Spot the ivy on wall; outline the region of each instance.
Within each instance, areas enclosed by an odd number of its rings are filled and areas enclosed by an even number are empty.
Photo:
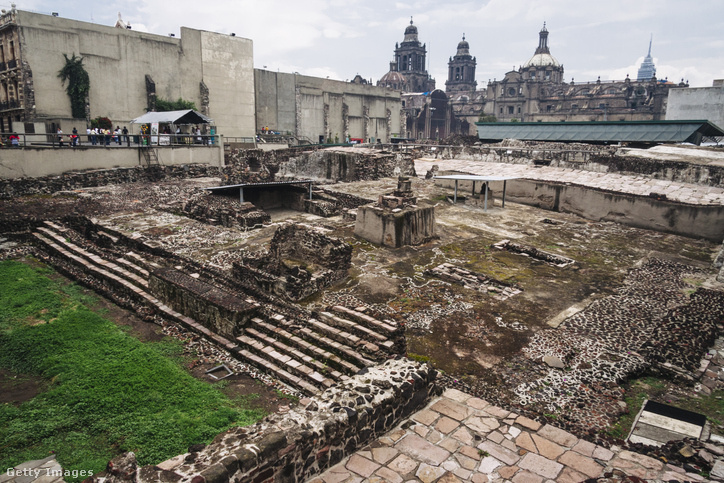
[[[194,102],[184,100],[181,98],[175,101],[170,101],[158,98],[156,100],[155,107],[156,111],[167,111],[184,110],[189,109],[198,110]]]
[[[66,93],[70,96],[72,116],[77,119],[86,119],[86,101],[90,87],[90,83],[89,76],[82,63],[84,58],[78,57],[74,54],[70,58],[64,53],[65,65],[57,74],[64,86],[67,80]]]

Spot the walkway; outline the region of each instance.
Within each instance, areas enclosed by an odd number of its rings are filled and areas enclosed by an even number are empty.
[[[724,205],[724,189],[716,187],[670,181],[640,176],[625,175],[616,173],[605,173],[544,166],[539,167],[519,164],[496,163],[468,160],[445,160],[415,159],[415,170],[421,177],[436,164],[442,171],[456,171],[467,174],[486,176],[495,176],[516,177],[536,181],[567,183],[608,191],[648,197],[652,193],[665,195],[668,200],[697,205]]]
[[[651,480],[676,481],[707,481],[702,477],[652,458],[625,450],[597,446],[551,425],[542,425],[530,419],[494,406],[483,400],[449,388],[441,397],[435,399],[423,410],[417,413],[399,427],[310,481],[309,483],[414,482],[433,483],[473,482],[477,483],[510,481],[514,483],[581,482],[589,478],[602,477],[605,472],[620,469],[628,475]]]
[[[0,474],[0,483],[64,483],[63,470],[59,463],[56,461],[54,455],[40,460],[28,461],[13,468],[7,469],[3,468]],[[92,472],[89,471],[87,475],[75,475],[78,476],[91,476]]]

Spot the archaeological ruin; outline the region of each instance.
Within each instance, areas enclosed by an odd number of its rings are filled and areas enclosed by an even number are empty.
[[[87,482],[225,482],[458,481],[642,481],[722,481],[724,477],[724,426],[720,399],[724,396],[724,153],[714,148],[661,146],[652,148],[504,141],[496,144],[299,148],[272,151],[227,149],[222,166],[195,164],[77,171],[57,175],[0,179],[0,259],[34,258],[151,324],[162,326],[182,341],[203,340],[212,355],[209,364],[252,375],[263,384],[300,398],[298,404],[247,427],[235,427],[169,460],[141,466],[132,452],[121,454]],[[644,407],[632,395],[638,381],[655,379],[662,384],[652,402],[708,413],[698,437],[687,436],[655,446],[629,440],[621,423]],[[489,204],[453,202],[454,182],[443,174],[506,179],[506,207],[502,207],[503,181],[487,181]],[[652,415],[639,417],[637,434],[644,438],[656,431]],[[471,181],[459,180],[460,193],[476,192]]]

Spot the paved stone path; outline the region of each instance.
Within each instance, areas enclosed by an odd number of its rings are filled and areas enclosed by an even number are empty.
[[[617,468],[628,475],[651,480],[676,481],[708,481],[701,477],[655,459],[615,447],[610,450],[578,438],[570,433],[549,425],[542,425],[530,419],[494,406],[483,400],[450,388],[442,396],[431,401],[427,407],[414,415],[397,429],[375,441],[317,477],[308,483],[410,482],[437,483],[470,482],[477,483],[496,482],[531,483],[555,482],[572,483],[600,477],[606,472]]]
[[[13,468],[0,468],[0,483],[64,483],[63,470],[60,464],[56,461],[54,455],[44,459],[25,462]]]
[[[543,166],[539,167],[527,165],[485,162],[468,160],[443,160],[415,159],[415,169],[419,176],[423,176],[433,165],[437,165],[441,171],[457,171],[468,174],[488,176],[511,176],[531,180],[573,184],[608,191],[644,196],[648,196],[653,193],[666,195],[667,199],[683,203],[699,205],[724,205],[724,189],[721,188],[656,179],[643,176],[633,176],[614,173],[605,173]]]

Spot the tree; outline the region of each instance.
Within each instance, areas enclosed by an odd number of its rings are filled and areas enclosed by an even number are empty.
[[[90,83],[89,76],[83,65],[83,57],[77,57],[74,53],[70,59],[66,54],[63,54],[65,61],[65,65],[58,73],[58,77],[60,78],[63,86],[67,82],[66,92],[70,98],[72,116],[77,119],[86,119],[86,102],[90,87]]]
[[[187,101],[180,98],[175,101],[170,101],[158,98],[157,97],[155,105],[156,111],[162,112],[164,111],[168,111],[185,110],[190,109],[197,110],[195,103],[191,101]]]
[[[478,120],[478,122],[489,123],[497,122],[497,118],[493,115],[487,115],[481,114]]]

